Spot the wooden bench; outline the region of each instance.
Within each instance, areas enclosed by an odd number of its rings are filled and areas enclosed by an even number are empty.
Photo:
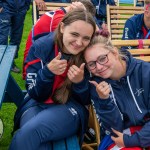
[[[0,108],[1,106],[3,101],[8,102],[14,102],[18,108],[21,104],[21,101],[24,99],[25,91],[22,91],[16,82],[10,74],[11,67],[12,65],[16,50],[17,47],[16,46],[12,46],[0,45],[0,87],[1,85],[0,92]],[[68,138],[58,141],[53,142],[53,150],[80,150],[79,142],[77,136],[75,135]]]
[[[124,26],[127,19],[136,14],[140,14],[144,12],[144,8],[142,7],[126,6],[113,6],[107,5],[107,21],[108,29],[110,33],[110,39],[113,40],[121,39],[122,38]]]
[[[139,46],[139,41],[137,40],[112,40],[112,44],[117,47],[119,48],[125,46],[132,46],[136,48],[132,49],[128,49],[133,56],[134,57],[138,59],[145,60],[143,61],[150,62],[150,47],[149,49],[150,44],[150,40],[148,39],[144,39],[142,40],[143,42],[143,46],[146,47],[142,49],[138,49],[137,46]]]
[[[51,11],[53,11],[61,7],[64,7],[69,6],[69,3],[60,3],[46,2],[45,3],[47,7],[47,9],[43,11],[39,10],[38,9],[36,5],[35,1],[33,1],[33,21],[35,25],[36,22],[40,17],[42,15],[46,12]]]

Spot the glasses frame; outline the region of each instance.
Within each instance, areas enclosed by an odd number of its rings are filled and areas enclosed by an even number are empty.
[[[91,61],[87,63],[86,64],[87,68],[90,70],[94,70],[96,67],[96,63],[100,64],[101,65],[105,65],[109,60],[108,55],[110,52],[110,50],[107,54],[98,56],[96,61]],[[105,63],[101,63],[98,61],[99,57],[103,57],[101,56],[105,56],[107,60]],[[95,66],[95,67],[91,69],[88,65],[89,63],[93,62],[94,62]]]

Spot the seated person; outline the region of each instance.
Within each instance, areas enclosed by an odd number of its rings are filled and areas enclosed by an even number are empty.
[[[127,20],[125,24],[122,38],[123,40],[140,39],[150,39],[150,0],[145,0],[144,11],[144,13],[135,15]]]
[[[150,147],[150,63],[145,62],[134,58],[131,55],[128,51],[120,51],[115,47],[111,43],[108,39],[98,35],[93,38],[93,39],[88,47],[84,52],[85,62],[86,60],[86,66],[92,75],[90,82],[91,83],[90,90],[91,99],[95,109],[99,122],[101,125],[101,142],[99,150],[109,150],[114,148],[116,150],[141,150],[144,148]]]
[[[43,34],[48,34],[50,32],[54,31],[66,13],[73,9],[78,8],[86,7],[85,8],[86,10],[90,12],[94,17],[95,13],[95,9],[93,5],[90,1],[91,0],[74,0],[74,2],[69,6],[65,8],[61,7],[61,8],[55,11],[46,12],[45,14],[40,17],[40,18],[33,27],[28,36],[28,38],[26,42],[26,47],[24,53],[24,62],[28,54],[30,48],[33,43],[34,43],[35,39],[40,38],[38,37],[45,35]],[[24,65],[23,67],[23,79],[25,79],[26,73],[26,69]]]
[[[80,140],[80,144],[82,143],[83,137],[87,127],[88,121],[88,112],[85,106],[90,103],[88,86],[86,81],[89,77],[88,73],[84,68],[85,64],[83,58],[83,52],[89,44],[95,33],[96,25],[92,15],[82,8],[73,10],[66,14],[59,24],[57,28],[54,32],[50,32],[49,34],[38,39],[35,42],[31,47],[30,51],[26,59],[25,64],[27,66],[27,70],[26,83],[27,93],[21,106],[17,110],[15,116],[15,129],[20,128],[15,133],[9,148],[9,150],[47,150],[51,149],[52,144],[51,142],[63,139],[71,136],[77,134],[81,137]]]

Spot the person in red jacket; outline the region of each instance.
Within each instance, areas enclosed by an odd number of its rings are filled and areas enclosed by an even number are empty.
[[[61,7],[61,8],[55,11],[46,12],[44,15],[42,15],[33,27],[28,36],[27,42],[26,43],[26,47],[24,53],[24,62],[28,54],[29,50],[31,46],[37,38],[38,38],[55,30],[59,23],[62,19],[66,13],[73,9],[78,8],[83,8],[90,12],[94,17],[96,11],[94,5],[89,1],[91,0],[76,0],[76,3],[75,1],[69,6],[65,8]],[[26,71],[24,65],[23,66],[23,79],[25,79],[26,75]]]

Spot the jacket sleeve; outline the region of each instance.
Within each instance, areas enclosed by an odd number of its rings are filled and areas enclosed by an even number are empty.
[[[84,105],[86,105],[90,104],[91,100],[90,99],[89,84],[89,79],[88,81],[89,77],[88,73],[85,73],[85,77],[84,77],[83,81],[79,82],[81,83],[73,84],[72,87],[72,96],[75,100]]]
[[[140,131],[135,132],[132,136],[126,135],[124,133],[123,137],[124,143],[126,147],[133,147],[137,146],[144,147],[149,147],[150,145],[150,121],[148,121],[142,128]]]
[[[94,106],[96,110],[96,114],[98,115],[103,128],[106,132],[106,130],[108,131],[112,134],[113,134],[111,128],[113,128],[121,132],[123,131],[123,123],[122,119],[121,115],[122,116],[118,108],[114,102],[113,98],[112,97],[110,93],[110,97],[107,99],[100,99],[98,95],[94,86],[92,84],[91,86],[91,97],[94,102]]]
[[[122,40],[129,40],[136,39],[136,33],[135,29],[134,24],[130,19],[128,19],[125,24],[123,32]],[[127,49],[131,49],[136,47],[128,46],[127,47],[123,47],[123,48]]]
[[[124,28],[123,35],[122,39],[125,40],[127,40],[136,39],[135,26],[134,28],[133,22],[129,19],[128,19],[125,24]]]
[[[42,66],[41,64],[41,60],[36,57],[35,58],[34,51],[35,53],[35,48],[33,45],[30,50],[27,58],[25,62],[25,67],[27,68],[26,70],[27,74],[26,79],[26,86],[29,96],[34,99],[40,102],[47,100],[47,98],[51,95],[52,91],[53,84],[54,78],[54,74],[48,69],[46,65]]]

